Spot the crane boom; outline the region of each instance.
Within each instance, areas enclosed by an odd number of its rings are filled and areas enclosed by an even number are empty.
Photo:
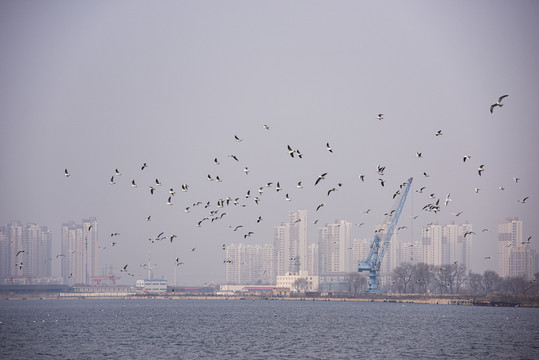
[[[376,230],[374,239],[371,244],[369,253],[365,261],[360,261],[358,265],[358,272],[369,271],[368,293],[374,293],[379,292],[377,279],[379,275],[381,264],[388,247],[406,200],[407,195],[413,180],[413,178],[409,178],[404,189],[396,203],[396,207],[388,214],[385,223],[386,229],[383,228]],[[383,236],[383,242],[381,238],[381,233]]]

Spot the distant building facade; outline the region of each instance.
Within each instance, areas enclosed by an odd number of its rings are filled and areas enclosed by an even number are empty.
[[[351,223],[343,220],[335,220],[334,223],[328,224],[319,228],[319,238],[318,242],[319,256],[319,274],[324,274],[336,272],[348,272],[356,270],[352,263],[351,229]]]
[[[415,258],[420,257],[422,263],[438,266],[449,264],[458,263],[466,272],[472,269],[470,261],[473,241],[472,225],[468,223],[462,224],[449,224],[445,225],[433,224],[426,226],[422,229],[422,234],[421,243],[419,247],[421,249],[418,253],[415,249],[409,250],[407,255]],[[406,244],[414,248],[417,244]]]
[[[530,249],[528,241],[523,241],[523,222],[517,218],[507,218],[498,225],[498,255],[497,272],[502,277],[516,277],[523,276],[531,280],[537,270],[537,254],[535,249]]]
[[[98,275],[98,224],[95,216],[87,219],[83,219],[79,225],[72,221],[71,222],[62,224],[62,243],[61,245],[62,253],[57,255],[62,258],[61,269],[61,275],[64,283],[70,285],[79,284],[88,285],[91,283],[90,278]]]
[[[281,276],[289,272],[297,273],[300,271],[308,271],[310,266],[308,262],[308,250],[307,227],[308,223],[307,210],[291,210],[289,213],[289,221],[274,228],[274,262],[275,276]]]
[[[52,233],[46,226],[42,226],[32,223],[24,224],[19,221],[13,221],[5,226],[0,226],[0,282],[4,284],[31,284],[50,283],[55,281],[51,278],[52,259],[51,255],[52,241]]]
[[[225,270],[226,284],[233,285],[260,284],[273,284],[275,278],[274,263],[273,259],[274,253],[273,246],[268,244],[260,245],[247,245],[241,243],[237,244],[230,244],[225,249]]]

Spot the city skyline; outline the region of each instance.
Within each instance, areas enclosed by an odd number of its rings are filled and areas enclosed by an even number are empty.
[[[142,277],[150,254],[155,273],[182,283],[221,283],[225,280],[223,244],[244,243],[259,245],[273,242],[274,226],[287,221],[289,210],[308,210],[307,224],[300,222],[306,240],[298,251],[300,257],[313,257],[308,245],[317,241],[317,226],[341,219],[351,222],[351,238],[371,239],[403,181],[414,178],[400,221],[399,239],[416,242],[427,223],[469,222],[474,230],[473,272],[497,269],[498,223],[507,217],[517,217],[525,223],[521,232],[532,248],[539,248],[539,192],[535,182],[539,175],[539,149],[534,135],[539,133],[539,75],[535,69],[539,62],[537,2],[397,2],[371,3],[362,1],[269,3],[242,3],[236,6],[226,2],[130,3],[78,3],[57,0],[45,3],[3,2],[0,6],[0,44],[3,56],[0,66],[0,164],[0,224],[16,219],[26,223],[47,224],[53,235],[53,253],[60,253],[60,225],[66,221],[94,216],[99,220],[99,267],[111,266],[116,273],[125,266]],[[52,272],[59,273],[60,265],[54,261]]]
[[[132,269],[133,278],[123,277],[128,272],[111,264],[99,264],[99,250],[116,244],[112,238],[111,243],[98,243],[98,224],[96,217],[89,217],[78,224],[73,221],[62,224],[62,252],[55,255],[52,251],[52,235],[48,227],[14,221],[0,228],[0,264],[4,280],[9,283],[13,282],[24,283],[38,281],[48,283],[60,281],[65,284],[95,284],[93,278],[104,279],[113,275],[121,283],[130,284],[138,279],[142,279],[152,266],[151,255],[147,264],[138,265],[141,269]],[[298,260],[282,262],[287,265],[280,274],[278,270],[280,258],[289,260],[290,251],[283,248],[298,248],[290,243],[290,234],[297,232],[293,227],[299,218],[305,219],[309,216],[306,211],[290,210],[288,222],[274,226],[274,243],[252,244],[242,242],[223,244],[224,284],[274,284],[277,276],[303,273],[315,276],[357,272],[358,262],[365,260],[373,239],[351,237],[350,231],[352,224],[346,220],[335,220],[330,223],[318,225],[318,237],[307,243],[307,260],[305,264]],[[388,284],[395,268],[406,263],[414,265],[422,263],[437,266],[456,264],[463,268],[465,273],[471,272],[478,273],[470,261],[473,251],[473,223],[429,224],[422,229],[422,238],[412,243],[393,234],[381,268],[381,282]],[[488,259],[497,265],[496,272],[502,277],[526,276],[532,278],[537,265],[536,250],[522,238],[523,222],[517,218],[509,217],[500,222],[497,234],[497,255]],[[183,263],[179,258],[175,263],[176,275],[166,276],[158,270],[164,265],[153,262],[157,270],[156,278],[166,278],[171,284],[178,285],[176,277]],[[61,266],[61,273],[57,274],[50,272],[55,259]],[[25,264],[24,268],[11,269],[14,259],[18,259]],[[282,241],[283,229],[286,233],[286,247],[275,247]],[[179,285],[201,285],[186,279]],[[29,270],[38,266],[44,269],[33,273]],[[45,239],[45,245],[39,245],[39,239]],[[376,229],[383,229],[383,224],[377,224]]]

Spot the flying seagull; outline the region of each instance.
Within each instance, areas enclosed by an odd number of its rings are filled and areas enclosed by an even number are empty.
[[[478,173],[480,177],[481,176],[483,171],[484,171],[484,165],[480,165],[478,169]]]
[[[467,162],[465,161],[469,159],[472,157],[468,155],[464,155],[466,156],[463,156],[463,162]]]
[[[244,139],[240,139],[236,134],[234,137],[237,142],[240,142]]]
[[[143,170],[147,167],[147,163],[145,163],[141,166],[141,170]]]
[[[289,155],[293,158],[294,156],[294,150],[291,150],[293,149],[289,146],[291,145],[287,145]]]
[[[509,95],[503,95],[499,97],[499,98],[495,103],[490,106],[490,113],[493,113],[493,109],[498,106],[498,107],[502,107],[504,105],[501,102],[504,98],[508,96]]]
[[[115,169],[115,175],[118,176],[122,175],[118,169]]]
[[[70,175],[67,168],[65,170],[65,177],[69,177]]]
[[[380,120],[384,119],[383,118],[383,114],[381,113],[377,115],[377,119]]]
[[[264,129],[269,130],[269,126],[265,124],[263,126]]]
[[[324,174],[319,175],[316,181],[315,180],[315,185],[317,185],[318,184],[320,180],[325,179],[325,176],[328,174],[326,173],[322,173]]]
[[[115,184],[114,177],[115,176],[112,176],[109,182],[112,186],[113,185]]]
[[[333,151],[330,145],[329,146],[329,141],[326,145],[328,151],[332,153]]]
[[[133,187],[137,187],[136,182],[135,184],[135,180],[132,180],[131,186]]]
[[[438,136],[443,135],[442,132],[442,130],[438,130],[435,134],[435,136]]]
[[[527,196],[521,200],[517,200],[517,202],[524,204],[529,197]]]

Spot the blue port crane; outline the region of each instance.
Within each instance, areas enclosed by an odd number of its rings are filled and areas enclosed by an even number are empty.
[[[378,278],[380,271],[381,264],[392,237],[399,218],[405,203],[407,195],[413,180],[413,178],[409,178],[403,187],[404,189],[396,200],[392,210],[388,213],[383,227],[377,230],[376,230],[373,242],[371,244],[369,253],[365,261],[360,261],[358,264],[358,272],[369,271],[368,293],[379,293],[378,284]]]

